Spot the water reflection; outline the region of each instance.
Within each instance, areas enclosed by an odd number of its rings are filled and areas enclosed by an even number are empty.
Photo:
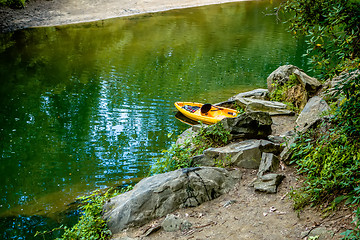
[[[262,13],[272,6],[267,1],[235,3],[136,16],[71,26],[32,29],[0,35],[0,77],[1,81],[0,96],[0,141],[1,145],[0,184],[0,215],[4,217],[41,215],[54,217],[54,213],[63,211],[75,197],[99,188],[136,181],[147,174],[149,167],[157,156],[172,143],[167,137],[168,133],[182,131],[188,127],[174,118],[175,110],[172,103],[180,100],[212,103],[222,101],[241,91],[266,86],[266,76],[280,65],[289,63],[305,68],[301,56],[304,51],[301,44],[293,40],[282,25],[277,24],[273,16],[266,16]]]

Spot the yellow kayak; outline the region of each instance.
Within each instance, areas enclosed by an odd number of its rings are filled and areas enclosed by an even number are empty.
[[[204,104],[192,102],[177,102],[174,104],[178,111],[179,111],[184,115],[189,118],[196,121],[200,121],[206,124],[214,124],[222,120],[223,119],[228,117],[233,118],[237,116],[237,111],[233,109],[227,108],[219,107],[209,104]]]

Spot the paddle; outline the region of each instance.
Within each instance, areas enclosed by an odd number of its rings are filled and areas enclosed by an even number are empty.
[[[203,105],[202,106],[200,110],[202,114],[204,114],[210,111],[210,110],[212,106],[212,105],[208,103]]]
[[[218,109],[219,110],[211,110],[214,111],[223,110],[223,108],[213,105],[212,105],[208,103],[206,104],[204,104],[201,108],[201,113],[204,114],[210,111],[211,108],[214,107]]]

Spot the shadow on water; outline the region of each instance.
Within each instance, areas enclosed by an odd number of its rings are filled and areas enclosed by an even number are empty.
[[[31,239],[35,230],[66,222],[65,218],[53,217],[59,212],[66,212],[66,207],[79,196],[97,189],[103,189],[139,179],[147,175],[150,166],[173,141],[167,137],[169,133],[179,134],[188,127],[174,118],[175,110],[173,103],[177,101],[189,101],[215,103],[223,101],[242,91],[266,86],[266,77],[280,65],[293,64],[307,70],[302,55],[305,51],[303,43],[295,40],[287,33],[284,25],[276,23],[275,16],[263,14],[275,7],[267,1],[233,3],[149,14],[76,25],[30,29],[0,35],[0,144],[0,226],[4,239]]]

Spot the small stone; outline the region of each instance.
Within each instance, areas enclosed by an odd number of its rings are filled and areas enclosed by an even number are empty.
[[[179,218],[172,214],[168,214],[164,220],[161,225],[165,232],[173,232],[181,230],[184,231],[184,230],[188,230],[191,228],[192,224],[186,220]]]

